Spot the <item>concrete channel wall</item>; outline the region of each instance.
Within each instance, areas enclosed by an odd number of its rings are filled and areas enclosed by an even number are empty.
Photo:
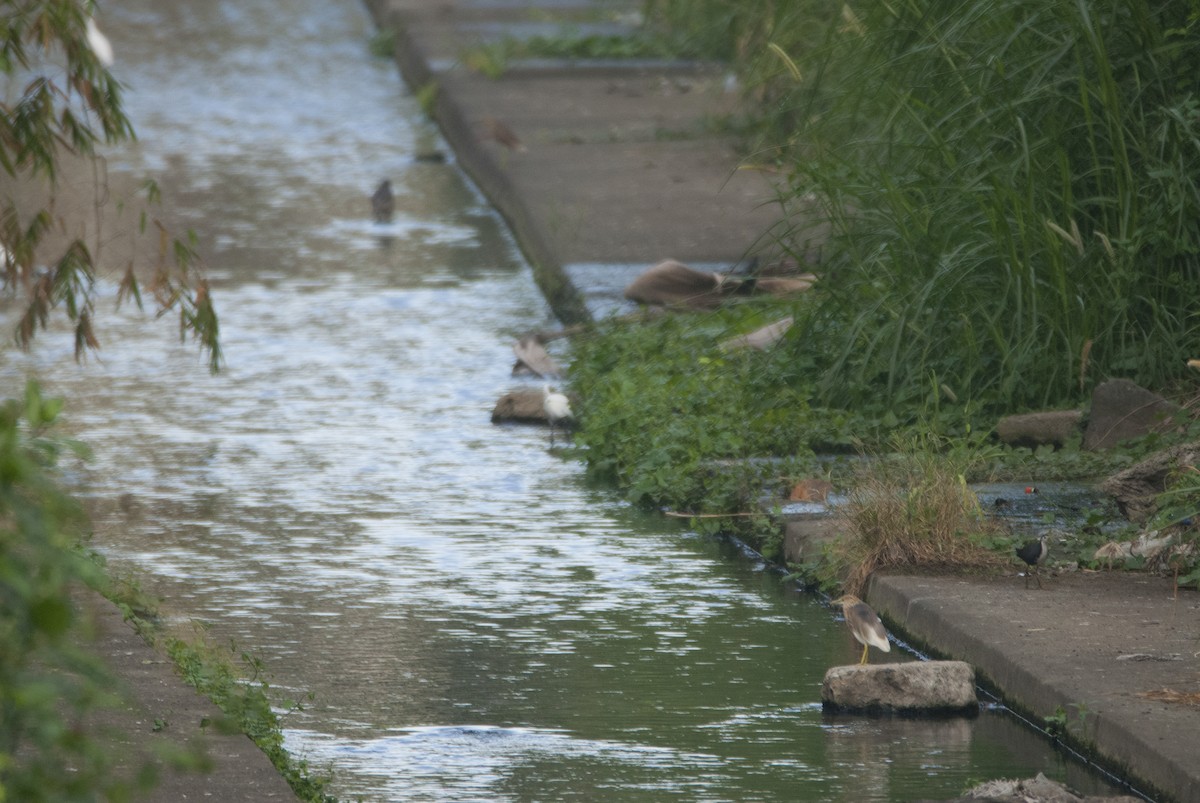
[[[399,70],[441,128],[461,164],[511,226],[551,307],[565,324],[588,318],[582,282],[617,286],[651,264],[670,257],[687,263],[732,264],[769,242],[764,236],[779,217],[775,189],[763,172],[747,168],[737,151],[737,139],[721,131],[721,121],[736,110],[737,96],[722,69],[689,62],[601,61],[575,65],[552,61],[514,62],[493,78],[467,68],[471,54],[503,40],[556,24],[530,20],[560,19],[574,26],[593,26],[597,4],[584,0],[544,0],[527,4],[480,0],[454,3],[413,0],[366,0],[380,30],[394,34]],[[608,23],[604,30],[622,30],[619,23]]]

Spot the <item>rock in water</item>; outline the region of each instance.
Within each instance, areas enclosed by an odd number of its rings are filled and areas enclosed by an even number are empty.
[[[827,671],[822,685],[822,702],[827,711],[878,714],[921,715],[976,714],[978,709],[973,668],[966,663],[959,661],[930,661],[871,665],[834,666]]]

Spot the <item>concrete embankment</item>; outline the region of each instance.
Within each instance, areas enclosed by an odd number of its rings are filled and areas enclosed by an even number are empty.
[[[586,319],[650,264],[669,257],[694,265],[731,265],[765,244],[764,236],[779,216],[774,187],[764,173],[744,167],[735,137],[722,131],[722,122],[736,110],[737,98],[723,70],[692,62],[613,60],[584,61],[526,60],[496,65],[494,78],[467,66],[497,51],[506,38],[561,37],[564,29],[584,34],[619,35],[630,30],[613,4],[543,0],[530,3],[426,2],[419,0],[366,0],[381,31],[393,33],[400,71],[441,127],[458,160],[510,224],[550,305],[565,323]]]
[[[1196,694],[1200,645],[1200,596],[1188,590],[1175,594],[1171,579],[1123,572],[1094,573],[1071,572],[1044,580],[1045,589],[1027,588],[1019,577],[886,576],[873,578],[867,599],[887,622],[923,648],[973,664],[980,678],[1035,721],[1064,717],[1070,736],[1117,772],[1128,774],[1138,790],[1182,801],[1200,801],[1200,708],[1170,692]]]
[[[556,36],[565,23],[578,33],[618,33],[629,28],[615,18],[599,16],[600,4],[547,0],[531,4],[366,0],[381,30],[393,32],[401,72],[442,128],[461,164],[509,221],[550,304],[564,321],[581,319],[619,298],[621,288],[639,271],[665,257],[701,265],[732,264],[765,244],[764,235],[778,218],[774,187],[761,172],[745,170],[734,139],[712,124],[734,111],[736,100],[721,70],[697,64],[601,61],[578,64],[538,61],[507,63],[491,78],[467,66],[508,37]],[[1065,714],[1069,734],[1146,789],[1183,802],[1200,800],[1200,708],[1170,700],[1169,692],[1195,692],[1200,641],[1200,599],[1191,591],[1174,598],[1170,581],[1127,574],[1097,575],[1074,573],[1048,580],[1045,590],[1026,590],[1018,578],[887,577],[875,579],[868,598],[895,629],[943,656],[969,661],[1007,701],[1037,719]]]

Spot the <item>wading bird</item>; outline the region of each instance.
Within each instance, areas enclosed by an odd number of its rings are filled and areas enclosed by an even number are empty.
[[[556,426],[574,418],[567,396],[554,391],[547,383],[543,388],[543,410],[549,423],[551,439],[551,448],[554,444],[554,434]]]
[[[371,201],[374,220],[379,223],[386,223],[392,219],[394,211],[394,197],[390,180],[385,179],[378,187],[372,196]]]
[[[114,52],[111,44],[107,38],[98,28],[93,18],[89,16],[86,21],[86,39],[97,59],[104,67],[111,67],[114,62]]]
[[[1046,542],[1047,534],[1042,534],[1039,539],[1031,540],[1016,548],[1014,554],[1031,567],[1039,589],[1042,588],[1038,567],[1045,559],[1048,553]],[[1025,575],[1025,585],[1028,589],[1029,573]]]
[[[891,651],[888,635],[878,616],[870,606],[855,596],[845,595],[831,602],[841,605],[845,620],[855,640],[863,645],[862,657],[858,663],[862,665],[867,663],[869,645],[885,652]]]
[[[488,135],[499,144],[512,151],[524,152],[528,150],[513,130],[502,121],[490,116],[485,116],[484,122],[488,130]]]

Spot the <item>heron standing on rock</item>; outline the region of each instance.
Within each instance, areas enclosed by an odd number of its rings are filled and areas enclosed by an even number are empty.
[[[1039,566],[1045,559],[1048,554],[1048,549],[1046,543],[1047,534],[1042,534],[1038,539],[1028,541],[1015,549],[1015,555],[1031,567],[1039,589],[1043,588],[1040,579]],[[1028,588],[1029,573],[1027,572],[1025,578],[1025,587]]]
[[[550,426],[551,448],[554,444],[554,434],[556,426],[566,421],[573,419],[573,413],[570,407],[569,399],[564,394],[556,392],[547,383],[543,388],[543,410]]]
[[[843,614],[854,638],[864,646],[859,665],[867,664],[869,646],[873,646],[884,652],[890,652],[890,645],[887,632],[875,610],[854,595],[845,595],[831,602],[842,606]]]

